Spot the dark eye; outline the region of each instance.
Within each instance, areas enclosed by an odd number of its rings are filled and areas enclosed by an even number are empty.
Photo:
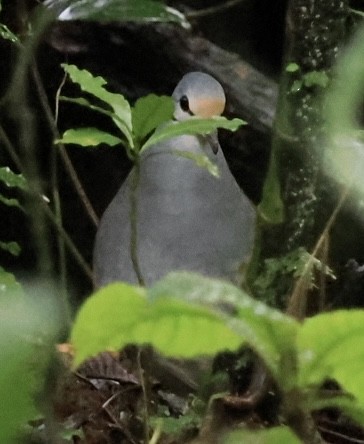
[[[180,105],[182,110],[186,112],[189,112],[189,101],[186,95],[185,95],[180,98]]]

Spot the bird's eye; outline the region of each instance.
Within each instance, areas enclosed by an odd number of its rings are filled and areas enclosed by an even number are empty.
[[[186,112],[190,112],[189,105],[189,101],[186,95],[185,95],[180,98],[180,105],[182,110]]]

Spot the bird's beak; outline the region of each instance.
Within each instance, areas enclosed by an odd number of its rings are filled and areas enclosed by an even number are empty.
[[[210,146],[212,150],[215,155],[217,154],[219,148],[219,144],[217,139],[216,134],[209,134],[205,136],[205,138],[207,142]]]

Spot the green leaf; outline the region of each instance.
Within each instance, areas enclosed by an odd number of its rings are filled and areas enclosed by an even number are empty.
[[[291,94],[292,93],[296,93],[300,91],[302,87],[303,83],[303,81],[301,80],[295,79],[290,89]]]
[[[267,429],[250,431],[251,430],[239,430],[228,433],[223,440],[221,444],[274,444],[278,443],[291,444],[300,444],[301,442],[291,430],[288,427],[282,426]]]
[[[76,351],[75,365],[79,364],[86,358],[104,350],[117,350],[129,343],[149,343],[165,354],[176,356],[189,357],[204,354],[212,354],[226,348],[234,349],[241,343],[241,339],[230,328],[226,326],[216,313],[205,307],[190,304],[174,297],[160,297],[152,302],[148,301],[144,289],[123,283],[114,283],[100,290],[88,299],[79,312],[71,334],[71,339]]]
[[[77,144],[83,146],[96,146],[103,143],[112,146],[122,143],[121,139],[110,134],[97,129],[98,128],[80,128],[78,129],[72,129],[65,131],[61,139],[56,140],[55,143],[72,144]]]
[[[16,242],[4,242],[0,241],[0,249],[2,249],[6,251],[15,256],[17,256],[20,254],[21,250],[21,249],[18,243]]]
[[[123,283],[115,283],[101,289],[88,298],[81,308],[77,316],[71,332],[71,341],[74,345],[76,353],[76,357],[75,364],[77,365],[87,358],[105,350],[116,350],[123,346],[125,338],[131,328],[140,318],[146,303],[144,289],[136,287]]]
[[[329,83],[329,78],[326,72],[322,71],[313,71],[306,73],[303,77],[303,81],[305,86],[309,87],[314,86],[319,86],[323,88],[327,87]]]
[[[244,298],[251,300],[242,290],[227,281],[205,277],[197,273],[187,272],[171,272],[148,289],[148,296],[152,302],[161,297],[167,297],[172,296],[184,301],[205,305],[211,307],[217,307],[229,305],[234,308],[240,304]]]
[[[186,121],[173,122],[157,129],[154,133],[146,142],[141,149],[142,152],[154,144],[159,143],[172,137],[189,134],[189,135],[204,134],[208,134],[214,131],[218,128],[223,128],[231,131],[235,131],[242,125],[247,123],[242,120],[237,118],[229,120],[221,116],[208,119],[203,119],[196,117],[192,117]]]
[[[6,298],[16,296],[24,296],[23,290],[19,282],[18,282],[13,274],[6,271],[0,266],[0,298]]]
[[[2,24],[0,24],[0,36],[2,39],[9,40],[14,43],[18,43],[19,41],[18,37],[12,32],[9,29],[6,25]]]
[[[162,123],[172,119],[174,110],[174,104],[171,97],[163,96],[158,96],[154,94],[150,94],[137,100],[132,110],[132,124],[134,136],[137,140],[141,141],[156,128]]]
[[[218,166],[211,161],[208,156],[204,154],[200,154],[187,151],[174,150],[170,152],[172,153],[170,154],[186,158],[193,161],[197,166],[201,168],[205,168],[211,175],[217,178],[220,176]]]
[[[114,113],[98,106],[94,105],[88,100],[83,97],[73,98],[64,96],[60,96],[60,100],[63,101],[76,104],[90,109],[94,111],[98,112],[111,118],[112,119],[118,118]]]
[[[9,167],[0,167],[0,181],[1,181],[8,187],[16,187],[23,190],[27,190],[27,182],[23,175],[14,173]]]
[[[79,84],[82,90],[96,97],[111,107],[115,115],[113,121],[126,138],[129,145],[133,147],[131,112],[130,106],[126,99],[120,94],[112,93],[106,90],[104,87],[107,83],[105,79],[100,76],[94,77],[91,73],[86,70],[81,70],[74,65],[62,64],[63,69],[67,72],[73,82]]]
[[[270,371],[276,382],[282,389],[287,390],[291,388],[295,383],[295,378],[294,369],[290,368],[289,363],[294,361],[295,357],[295,340],[299,325],[295,320],[264,304],[253,299],[247,299],[247,296],[240,304],[237,319],[232,319],[229,324],[258,354],[263,360]]]
[[[289,63],[286,67],[286,72],[293,73],[299,71],[300,68],[298,64],[294,62]]]
[[[185,301],[211,306],[216,308],[229,306],[237,312],[236,316],[228,318],[221,313],[221,317],[229,328],[233,329],[240,337],[242,341],[247,342],[262,358],[280,385],[290,384],[289,375],[281,374],[280,364],[283,354],[290,353],[295,344],[295,338],[299,324],[291,318],[252,298],[235,286],[222,280],[209,278],[193,273],[171,273],[162,280],[154,285],[148,292],[153,301],[159,297],[173,296]],[[195,335],[189,339],[194,340]]]
[[[17,207],[22,210],[24,211],[23,207],[20,205],[19,201],[15,198],[8,198],[0,194],[0,202],[8,206],[13,207]]]
[[[334,312],[321,314],[306,320],[299,332],[297,339],[297,345],[299,353],[299,383],[301,387],[320,384],[327,378],[335,379],[346,391],[354,395],[358,401],[359,408],[364,408],[364,310],[339,310]]]
[[[58,20],[86,20],[102,22],[140,21],[143,22],[175,22],[186,28],[190,26],[183,14],[159,1],[153,0],[105,0],[101,3],[97,0],[89,0],[86,2],[83,0],[48,0],[43,3],[58,15]]]
[[[263,188],[263,197],[261,202],[258,207],[259,213],[261,216],[267,223],[276,224],[282,223],[284,219],[284,207],[281,195],[281,189],[278,172],[278,167],[276,158],[277,154],[273,147],[268,171]]]

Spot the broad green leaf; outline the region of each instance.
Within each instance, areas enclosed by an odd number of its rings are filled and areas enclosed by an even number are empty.
[[[212,355],[225,349],[234,350],[238,348],[242,342],[241,338],[236,334],[233,331],[216,312],[209,308],[196,305],[177,299],[173,295],[170,297],[161,297],[149,305],[144,319],[140,319],[139,323],[135,327],[135,338],[141,338],[141,342],[148,342],[152,339],[151,343],[164,354],[188,358],[200,355]]]
[[[235,131],[242,125],[246,123],[242,120],[237,118],[229,120],[224,117],[219,116],[208,119],[204,119],[193,117],[185,121],[173,122],[157,129],[151,137],[146,142],[140,150],[143,151],[154,144],[159,143],[172,137],[189,134],[189,135],[202,134],[208,134],[219,128],[223,128],[231,131]]]
[[[100,76],[94,77],[91,73],[86,70],[81,70],[74,65],[62,64],[63,69],[67,72],[73,82],[79,84],[82,90],[96,97],[111,107],[117,117],[112,119],[113,121],[126,138],[130,147],[133,147],[131,112],[130,106],[127,100],[120,94],[108,92],[104,87],[107,83],[105,79]]]
[[[77,316],[71,332],[71,341],[75,348],[76,355],[75,364],[77,365],[87,358],[105,350],[117,350],[123,346],[124,342],[124,338],[128,333],[131,327],[137,323],[143,313],[146,302],[144,289],[136,287],[123,283],[115,283],[101,289],[88,298],[81,308]]]
[[[364,408],[364,310],[339,310],[329,313],[321,314],[306,320],[298,333],[297,344],[299,355],[299,383],[301,387],[320,384],[327,378],[335,379],[346,391],[354,395],[358,401],[359,408]]]
[[[185,273],[172,273],[168,275],[149,290],[149,295],[153,300],[163,297],[173,296],[183,300],[215,307],[225,307],[236,314],[230,317],[221,315],[227,326],[232,329],[240,336],[241,340],[249,344],[262,358],[280,385],[290,384],[289,375],[280,373],[286,369],[280,369],[282,354],[290,353],[295,344],[295,339],[299,325],[291,318],[252,298],[235,286],[222,280],[209,278],[197,274],[184,272]]]
[[[6,251],[15,256],[17,256],[20,254],[21,250],[21,249],[18,243],[16,242],[4,242],[0,241],[0,249],[2,249]]]
[[[72,144],[77,144],[83,146],[96,146],[103,143],[112,146],[122,143],[121,139],[112,135],[109,133],[99,130],[96,128],[80,128],[76,129],[72,129],[65,131],[61,139],[56,140],[55,143]]]
[[[14,173],[9,167],[0,167],[0,181],[1,181],[8,187],[16,187],[20,189],[25,190],[27,189],[27,182],[23,175]]]
[[[147,301],[145,289],[122,283],[114,283],[100,290],[88,299],[79,312],[71,334],[71,339],[76,351],[75,365],[79,364],[85,359],[104,350],[117,350],[129,343],[149,343],[165,354],[184,357],[189,357],[204,354],[213,354],[220,350],[227,348],[234,349],[240,344],[241,340],[219,317],[217,313],[205,307],[194,305],[174,297],[160,297],[153,301]]]
[[[150,94],[137,100],[132,110],[132,124],[134,136],[137,140],[141,141],[162,123],[172,119],[174,110],[174,104],[171,97],[163,96],[158,96],[154,94]]]
[[[186,158],[194,162],[197,166],[201,168],[205,168],[211,175],[217,178],[220,176],[218,166],[211,161],[207,155],[190,152],[188,151],[175,150],[170,152],[172,153],[170,154]]]
[[[132,21],[153,22],[176,22],[187,28],[190,26],[183,14],[159,1],[153,0],[105,0],[101,2],[98,0],[48,0],[43,3],[58,15],[58,20],[86,20],[102,22]]]
[[[14,43],[18,43],[19,41],[18,37],[12,32],[9,29],[6,25],[2,24],[0,24],[0,36],[2,39],[9,40]]]
[[[231,319],[229,324],[259,355],[264,361],[278,385],[283,389],[290,389],[295,382],[295,374],[293,374],[290,365],[295,358],[295,340],[299,325],[295,320],[268,306],[255,300],[246,299],[241,302],[237,318],[239,319]]]
[[[227,434],[223,439],[222,444],[276,444],[280,443],[285,444],[300,444],[301,442],[291,430],[288,427],[282,426],[261,430],[238,430]]]

